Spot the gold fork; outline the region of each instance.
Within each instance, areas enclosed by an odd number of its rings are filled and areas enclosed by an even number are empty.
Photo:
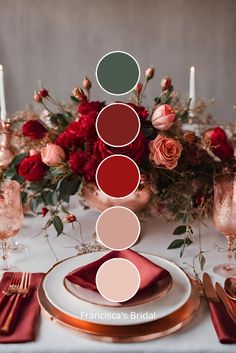
[[[7,289],[4,291],[2,291],[3,294],[9,296],[15,293],[16,293],[20,286],[21,281],[21,277],[18,273],[14,273],[9,284]]]
[[[22,298],[26,297],[26,296],[29,292],[31,284],[31,273],[24,272],[22,276],[21,281],[19,288],[15,297],[11,308],[5,321],[0,328],[0,332],[4,334],[8,333],[12,330],[17,314]]]

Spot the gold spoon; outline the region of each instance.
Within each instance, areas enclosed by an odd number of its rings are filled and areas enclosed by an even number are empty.
[[[234,277],[229,277],[228,279],[227,277],[224,283],[224,289],[227,295],[231,300],[236,301],[236,278]]]

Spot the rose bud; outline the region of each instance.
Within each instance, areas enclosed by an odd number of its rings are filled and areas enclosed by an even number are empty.
[[[92,86],[92,85],[91,81],[85,76],[85,77],[83,81],[83,88],[87,90],[90,90]]]
[[[134,89],[137,94],[140,94],[141,93],[143,88],[143,84],[140,82],[136,85],[135,89]]]
[[[79,100],[82,100],[83,96],[84,98],[84,93],[82,89],[77,87],[75,87],[72,92],[72,95]]]
[[[187,143],[192,143],[196,141],[197,137],[195,133],[191,131],[186,131],[185,133],[184,131],[183,137],[184,141],[189,142]]]
[[[49,208],[43,207],[41,211],[43,217],[45,217],[49,210],[47,209]]]
[[[46,98],[48,95],[48,91],[45,89],[43,89],[37,92],[40,94],[42,98]]]
[[[169,77],[164,77],[161,82],[161,88],[164,92],[164,90],[168,90],[172,85],[172,79]]]
[[[171,128],[174,123],[175,118],[176,116],[175,112],[171,106],[167,104],[162,104],[164,105],[160,105],[155,109],[151,118],[152,124],[156,129],[160,130],[165,131]]]
[[[147,80],[149,80],[153,78],[154,77],[155,69],[152,67],[151,67],[147,69],[145,73],[145,76]]]
[[[72,214],[70,214],[66,215],[63,219],[63,222],[66,223],[72,223],[76,221],[77,221],[77,220],[76,216]]]
[[[42,101],[42,97],[39,92],[35,91],[33,97],[34,101],[38,103],[41,103]]]
[[[66,159],[66,155],[64,150],[59,146],[55,144],[50,143],[41,149],[41,156],[43,163],[49,166],[56,166]]]

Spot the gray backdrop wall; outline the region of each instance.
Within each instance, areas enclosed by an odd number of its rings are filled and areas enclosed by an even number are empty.
[[[164,74],[172,75],[176,87],[182,95],[188,92],[189,69],[192,64],[196,67],[197,97],[216,98],[215,112],[217,118],[226,121],[235,120],[236,114],[233,108],[236,103],[236,81],[235,68],[236,46],[236,0],[230,0],[39,0],[0,0],[0,63],[4,65],[6,82],[7,104],[9,113],[23,108],[32,102],[31,95],[40,78],[45,86],[51,88],[60,99],[67,99],[74,85],[78,85],[86,73],[94,82],[95,95],[99,98],[110,100],[109,96],[102,92],[96,83],[94,73],[97,62],[106,52],[119,49],[127,51],[134,55],[140,64],[141,70],[150,65],[154,65],[157,69],[155,80],[148,89],[148,104],[151,104],[151,98],[159,92],[159,81]]]

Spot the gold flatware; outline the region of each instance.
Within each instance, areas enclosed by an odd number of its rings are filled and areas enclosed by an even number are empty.
[[[218,283],[216,283],[216,292],[218,296],[224,305],[228,313],[232,320],[236,323],[236,314],[233,309],[231,305],[228,297],[222,286]]]
[[[220,301],[216,293],[216,291],[213,285],[210,277],[208,273],[204,273],[203,276],[203,288],[205,295],[207,298],[209,302],[220,302]]]
[[[0,332],[4,334],[11,332],[13,325],[15,321],[20,304],[21,300],[29,293],[31,282],[31,273],[24,272],[22,275],[21,282],[15,297],[12,303],[12,305],[7,317],[5,321],[0,328]]]
[[[7,289],[4,291],[2,291],[3,294],[9,296],[15,293],[19,289],[21,280],[21,276],[19,274],[15,273],[13,274]]]
[[[226,279],[224,283],[224,289],[227,295],[231,300],[236,301],[236,278],[230,277]]]

